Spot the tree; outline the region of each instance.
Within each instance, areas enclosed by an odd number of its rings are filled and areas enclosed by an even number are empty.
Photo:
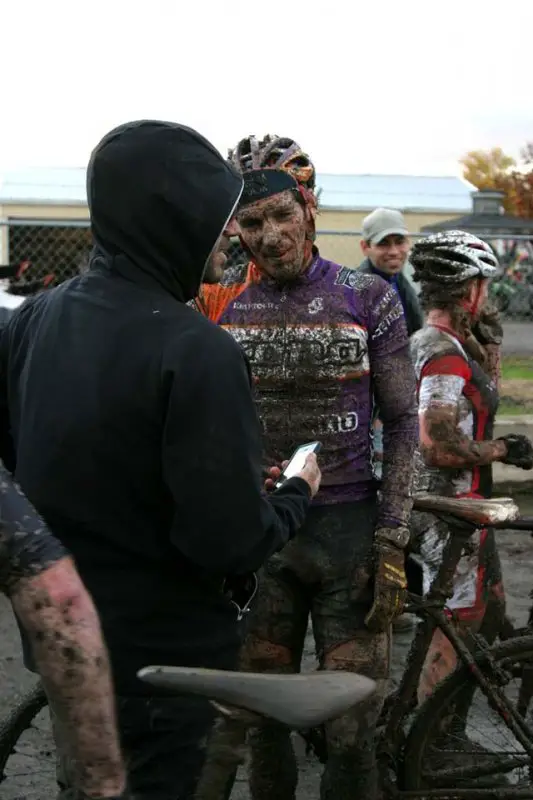
[[[533,165],[533,142],[528,142],[521,151],[521,159],[525,165]]]
[[[463,166],[463,176],[479,190],[490,189],[501,191],[505,193],[504,206],[507,213],[533,220],[533,142],[528,142],[521,151],[519,164],[513,158],[504,153],[501,148],[494,148],[488,151],[477,150],[468,153],[459,161]]]
[[[515,215],[529,219],[533,219],[533,168],[526,171],[513,171],[509,177],[509,183],[506,196],[508,197],[511,210]]]
[[[499,189],[502,182],[504,182],[509,174],[510,170],[516,166],[515,160],[503,152],[501,148],[494,148],[488,151],[477,150],[468,153],[459,161],[463,166],[463,177],[479,189]]]

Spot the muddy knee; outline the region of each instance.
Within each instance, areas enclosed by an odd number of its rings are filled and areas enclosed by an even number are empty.
[[[356,638],[331,646],[321,656],[321,668],[327,670],[340,670],[358,673],[379,681],[388,679],[390,667],[390,633],[371,633],[365,629],[359,632]]]
[[[241,653],[240,666],[243,671],[280,674],[292,674],[298,670],[298,661],[297,654],[289,647],[254,637],[249,637],[246,642]]]
[[[293,651],[288,647],[257,638],[249,637],[241,655],[241,669],[251,672],[257,672],[269,674],[295,674],[298,666],[297,659]],[[250,730],[248,738],[249,743],[253,750],[276,750],[291,734],[285,726],[265,718],[256,718],[255,724],[249,725]]]
[[[358,638],[336,645],[323,655],[322,669],[348,671],[364,675],[373,679],[376,684],[376,690],[374,694],[342,716],[326,724],[325,728],[327,741],[328,753],[340,755],[348,750],[360,752],[361,758],[372,757],[376,725],[382,708],[388,684],[390,653],[390,636],[386,633],[375,634],[365,630],[358,633]]]

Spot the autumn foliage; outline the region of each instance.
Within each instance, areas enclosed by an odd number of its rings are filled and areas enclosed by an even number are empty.
[[[501,148],[494,148],[488,151],[472,151],[466,154],[460,161],[463,167],[463,177],[479,189],[491,189],[505,192],[504,208],[507,213],[533,220],[533,142],[529,142],[522,150],[518,161],[504,153]]]

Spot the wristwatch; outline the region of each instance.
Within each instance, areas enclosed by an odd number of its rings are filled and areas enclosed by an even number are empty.
[[[404,549],[409,544],[410,538],[410,532],[408,528],[403,526],[400,526],[395,528],[389,527],[380,527],[376,529],[375,536],[377,542],[393,546],[399,549]]]

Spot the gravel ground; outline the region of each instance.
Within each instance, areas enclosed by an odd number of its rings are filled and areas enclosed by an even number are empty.
[[[37,721],[36,729],[28,732],[21,755],[10,761],[12,776],[2,785],[0,793],[2,800],[47,800],[55,796],[53,751],[47,714],[44,710]],[[528,534],[501,532],[499,540],[507,593],[508,609],[513,620],[520,624],[525,623],[530,602],[528,594],[532,587],[533,563],[533,541]],[[22,666],[17,630],[8,603],[0,596],[0,641],[2,645],[0,656],[0,715],[10,708],[18,692],[22,692],[32,684],[33,678]],[[297,742],[301,773],[298,798],[312,800],[318,797],[318,782],[321,768],[314,760],[306,758],[298,739]],[[393,678],[397,679],[406,660],[406,655],[411,635],[403,633],[395,636],[393,662]],[[247,800],[248,796],[244,774],[242,775],[234,792],[235,800]],[[310,636],[307,643],[305,669],[313,669],[315,660]],[[520,500],[523,513],[533,513],[533,499]]]

